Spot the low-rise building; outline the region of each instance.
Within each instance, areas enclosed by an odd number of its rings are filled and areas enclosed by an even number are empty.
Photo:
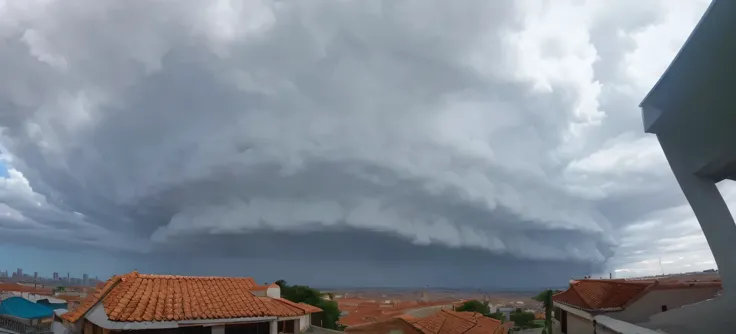
[[[630,324],[629,327],[649,321],[650,317],[656,314],[706,300],[715,297],[721,289],[721,282],[673,282],[608,280],[582,279],[584,280],[572,280],[568,289],[553,296],[555,333],[573,334],[614,333],[616,331],[606,331],[604,322],[615,324]]]
[[[60,316],[59,320],[68,333],[101,334],[124,331],[138,331],[142,334],[169,333],[204,333],[211,334],[248,333],[260,334],[297,333],[308,328],[312,314],[323,310],[310,305],[288,301],[280,297],[280,287],[275,284],[260,286],[251,278],[208,277],[140,274],[134,271],[128,274],[113,277],[101,288],[86,298],[79,307]]]
[[[387,320],[369,324],[349,327],[345,330],[346,333],[365,334],[388,333],[419,334],[449,334],[453,333],[478,334],[506,334],[513,323],[507,325],[503,324],[499,320],[487,317],[475,312],[457,312],[443,309],[438,311],[433,314],[423,318],[419,318],[407,315],[403,315]]]

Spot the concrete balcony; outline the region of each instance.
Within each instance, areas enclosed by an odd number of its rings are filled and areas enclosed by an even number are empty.
[[[662,77],[641,104],[645,132],[656,134],[672,170],[700,225],[716,261],[723,283],[723,294],[719,297],[652,316],[644,327],[662,330],[670,334],[687,333],[732,333],[736,331],[736,317],[730,314],[736,306],[736,253],[736,224],[715,183],[736,179],[736,14],[736,1],[726,0],[714,0],[685,44]]]

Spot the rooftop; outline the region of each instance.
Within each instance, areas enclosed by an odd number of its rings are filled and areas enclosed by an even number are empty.
[[[356,333],[372,333],[396,330],[401,330],[405,333],[443,334],[458,333],[472,334],[483,333],[492,333],[503,324],[499,320],[483,316],[479,313],[471,312],[458,312],[446,310],[440,310],[432,315],[422,318],[418,318],[407,315],[402,315],[389,320],[366,325],[349,327],[345,332]]]
[[[104,286],[86,298],[79,307],[63,315],[62,319],[75,323],[101,302],[109,321],[118,322],[173,321],[276,316],[295,316],[322,311],[310,305],[291,302],[285,299],[254,295],[251,290],[261,288],[252,278],[159,275],[141,274],[135,271],[124,275],[115,276],[106,282]]]
[[[720,287],[722,283],[718,281],[710,282],[660,282],[656,280],[636,281],[583,279],[585,280],[572,280],[568,289],[553,296],[553,301],[585,310],[606,311],[613,311],[623,309],[634,301],[653,290],[678,289],[707,288]]]
[[[43,295],[53,295],[53,290],[49,288],[38,288],[12,283],[0,283],[0,292],[12,292],[29,293]]]

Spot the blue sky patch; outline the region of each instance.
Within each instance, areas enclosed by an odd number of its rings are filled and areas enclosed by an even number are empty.
[[[6,165],[1,161],[0,162],[0,177],[5,178],[6,178],[9,176]]]

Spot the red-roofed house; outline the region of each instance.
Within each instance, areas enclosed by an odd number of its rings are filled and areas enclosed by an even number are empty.
[[[597,326],[597,333],[607,333],[604,324],[599,324],[596,317],[602,315],[624,323],[635,324],[647,322],[650,316],[686,305],[702,301],[714,297],[721,289],[721,282],[677,282],[637,281],[582,279],[584,280],[572,280],[568,289],[553,296],[555,323],[557,328],[556,333],[572,334],[593,333]]]
[[[420,318],[414,317],[407,315],[403,315],[387,320],[364,325],[352,326],[348,327],[345,331],[346,333],[365,334],[387,334],[392,333],[417,334],[506,334],[511,327],[496,319],[485,317],[478,313],[472,312],[457,312],[442,309],[429,316]]]
[[[279,285],[258,286],[252,278],[206,277],[140,274],[135,272],[111,278],[104,286],[88,296],[77,308],[60,316],[58,320],[72,333],[97,334],[135,330],[147,334],[166,333],[211,334],[252,333],[257,334],[298,333],[309,328],[311,313],[322,312],[319,308],[301,303],[294,303],[280,297]]]

